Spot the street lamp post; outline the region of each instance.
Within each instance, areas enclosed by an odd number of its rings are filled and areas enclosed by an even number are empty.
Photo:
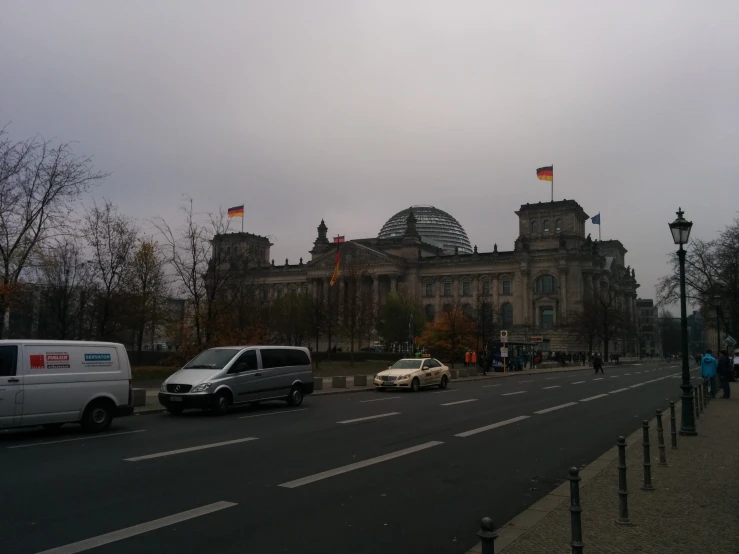
[[[681,395],[682,403],[682,413],[680,434],[684,436],[692,436],[696,435],[693,405],[693,396],[690,378],[688,343],[687,308],[686,304],[685,261],[686,252],[682,246],[688,243],[693,222],[686,221],[683,217],[684,212],[679,208],[676,220],[669,225],[675,244],[679,245],[678,255],[679,259],[680,285],[681,329],[682,371]]]

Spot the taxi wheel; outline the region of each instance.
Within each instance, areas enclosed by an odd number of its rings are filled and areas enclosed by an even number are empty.
[[[414,378],[411,384],[411,391],[415,392],[419,391],[420,387],[420,382],[418,378]]]
[[[443,375],[440,382],[439,387],[441,389],[446,389],[448,385],[448,379],[446,375]]]

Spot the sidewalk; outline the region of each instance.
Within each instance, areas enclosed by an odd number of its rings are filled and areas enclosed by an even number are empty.
[[[588,366],[570,366],[541,369],[527,369],[519,371],[511,371],[506,373],[498,372],[492,372],[485,376],[480,373],[476,376],[453,379],[452,384],[460,382],[519,377],[536,374],[564,373],[593,370]],[[342,394],[357,392],[372,392],[375,388],[372,382],[373,375],[367,375],[368,386],[354,386],[354,376],[346,376],[346,387],[332,388],[332,377],[323,377],[315,376],[315,380],[322,379],[323,389],[314,391],[314,395]],[[134,413],[140,415],[165,411],[158,401],[159,388],[146,388],[146,405],[136,407]],[[622,368],[634,365],[630,362],[619,366],[605,365],[606,370],[617,367]],[[651,360],[644,360],[640,362],[634,362],[640,365],[656,364],[660,362]],[[456,368],[459,370],[464,368]]]
[[[627,439],[627,463],[629,514],[633,526],[624,526],[614,523],[618,516],[618,473],[615,448],[582,470],[581,495],[583,540],[586,553],[624,554],[725,553],[739,553],[739,402],[739,384],[732,383],[732,398],[728,400],[714,399],[697,420],[698,437],[678,437],[678,450],[670,449],[669,408],[664,419],[667,462],[669,467],[660,467],[659,462],[655,421],[650,422],[651,464],[653,491],[645,492],[640,489],[643,477],[641,428]],[[565,554],[571,552],[570,542],[569,481],[500,529],[495,551],[507,554]],[[479,544],[469,552],[481,552]],[[676,409],[679,429],[680,407]],[[562,475],[566,476],[568,468],[563,468]]]

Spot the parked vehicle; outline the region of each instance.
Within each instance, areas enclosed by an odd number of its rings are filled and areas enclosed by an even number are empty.
[[[434,358],[405,358],[398,361],[387,369],[378,373],[374,379],[375,388],[381,391],[387,388],[405,388],[412,391],[418,391],[421,387],[436,386],[442,389],[446,388],[451,378],[449,368]]]
[[[108,428],[114,418],[133,414],[130,363],[123,344],[99,342],[20,340],[0,340],[0,428],[40,425],[54,430],[66,423],[80,423],[88,431],[101,431]]]
[[[171,414],[177,415],[187,408],[209,409],[218,414],[224,414],[233,406],[274,399],[286,400],[290,406],[298,406],[302,403],[304,396],[313,392],[314,384],[310,354],[308,348],[284,346],[262,346],[246,347],[236,346],[213,348],[202,352],[162,383],[159,394],[159,401]]]

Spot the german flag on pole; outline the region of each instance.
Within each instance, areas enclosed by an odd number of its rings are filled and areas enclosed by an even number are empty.
[[[242,203],[242,205],[234,207],[228,209],[227,214],[229,218],[238,217],[244,218],[244,206]]]
[[[545,167],[541,167],[536,170],[537,178],[540,180],[553,181],[553,166],[547,166]]]

